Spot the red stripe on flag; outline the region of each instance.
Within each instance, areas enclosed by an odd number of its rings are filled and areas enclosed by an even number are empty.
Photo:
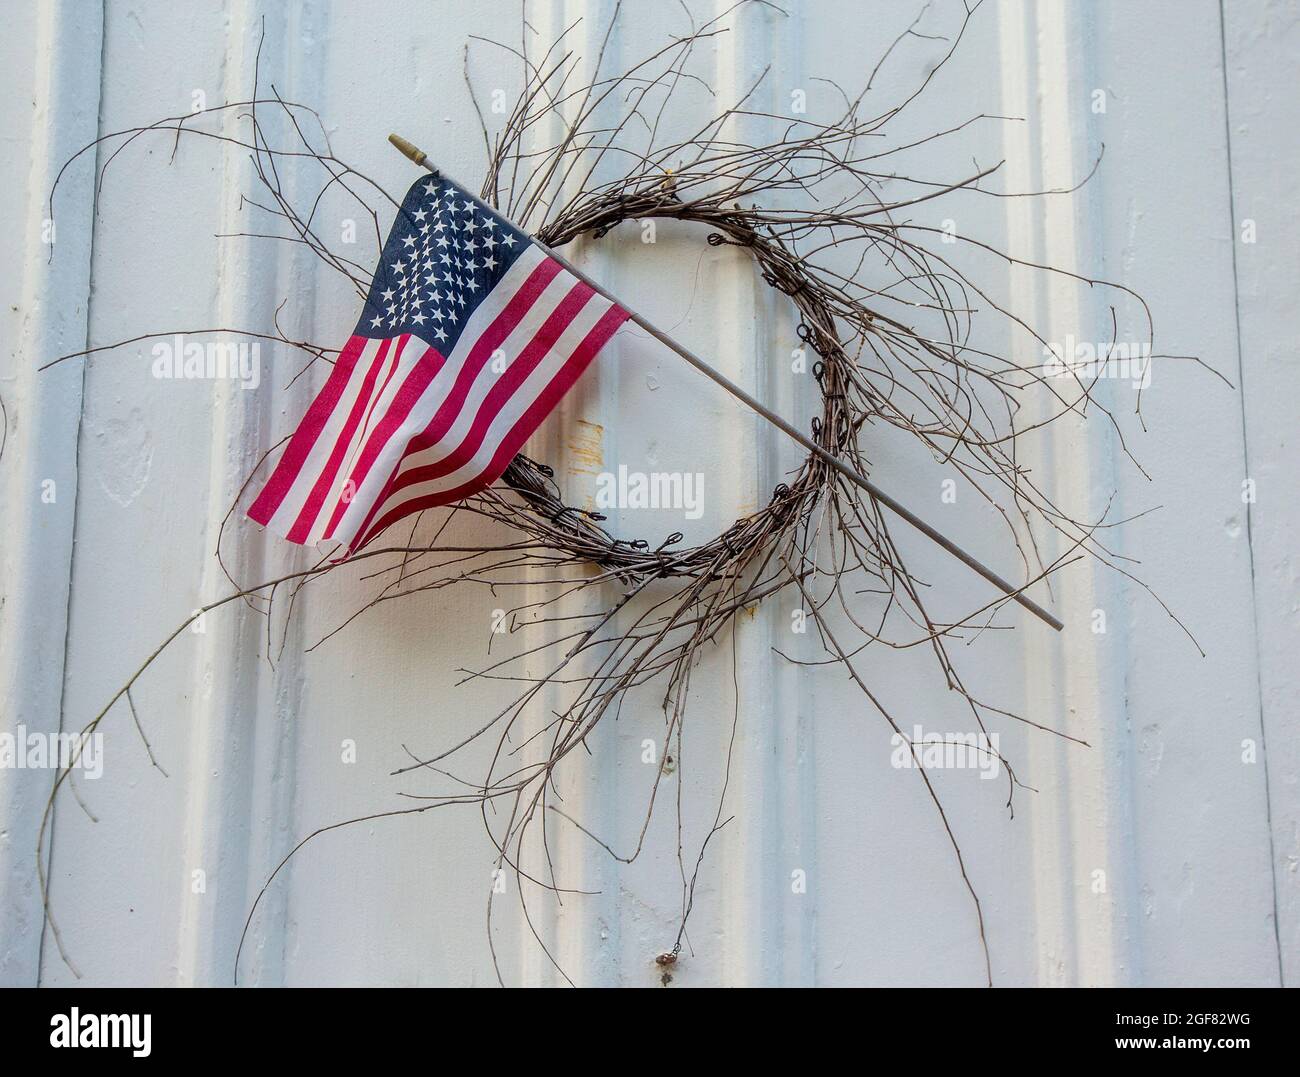
[[[516,327],[562,268],[554,260],[546,259],[537,266],[502,310],[474,344],[464,362],[453,387],[423,431],[411,439],[403,455],[395,463],[391,472],[355,534],[363,534],[368,528],[371,520],[384,503],[400,473],[402,462],[412,453],[434,446],[450,427],[459,413],[476,376],[491,355]]]
[[[268,524],[291,488],[350,379],[357,360],[368,341],[366,337],[352,336],[338,356],[326,384],[312,402],[271,477],[248,511],[248,516],[262,525]]]
[[[478,374],[496,349],[503,343],[561,269],[559,264],[547,258],[537,266],[487,330],[476,341],[457,376],[455,383],[440,407],[424,430],[411,441],[409,451],[413,453],[436,445],[450,428],[461,411]]]
[[[302,544],[308,536],[336,474],[342,459],[360,422],[361,416],[371,399],[371,391],[394,340],[384,340],[379,348],[328,459],[317,478],[294,524],[285,537],[290,541]]]
[[[411,411],[447,359],[430,346],[411,369],[384,416],[371,433],[349,477],[354,495],[361,489],[375,460],[408,417]],[[335,529],[346,511],[349,501],[341,498],[335,508],[324,534],[326,538],[332,537]]]
[[[474,479],[453,489],[409,500],[396,506],[377,521],[350,550],[349,554],[357,552],[371,541],[389,525],[411,513],[457,501],[491,485],[503,474],[510,462],[539,425],[586,369],[599,351],[630,314],[616,305],[608,310],[588,333],[569,360],[506,435],[489,465]]]
[[[535,368],[544,358],[595,292],[589,285],[579,281],[556,307],[533,339],[487,393],[470,427],[461,443],[435,463],[403,472],[393,482],[385,496],[413,484],[438,478],[451,473],[471,461],[482,444],[490,425]]]

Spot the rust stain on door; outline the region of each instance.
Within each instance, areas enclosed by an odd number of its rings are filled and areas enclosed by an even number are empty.
[[[603,441],[604,429],[603,425],[578,419],[577,428],[568,441],[568,470],[573,474],[598,475],[603,469]]]

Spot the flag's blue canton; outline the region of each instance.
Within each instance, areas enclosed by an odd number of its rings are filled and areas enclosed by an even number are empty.
[[[531,240],[453,183],[438,175],[418,180],[408,192],[390,232],[355,334],[373,338],[393,338],[405,333],[414,334],[446,356],[452,351],[470,315],[497,284]]]

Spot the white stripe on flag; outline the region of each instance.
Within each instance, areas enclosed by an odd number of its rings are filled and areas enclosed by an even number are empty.
[[[553,380],[581,342],[612,304],[599,295],[593,294],[559,336],[556,342],[534,369],[504,403],[492,419],[482,443],[471,460],[447,475],[396,490],[386,500],[374,517],[377,522],[404,503],[456,488],[478,477],[486,471],[507,433]],[[570,274],[562,273],[567,291],[575,287],[584,288]],[[446,448],[438,458],[447,454]]]
[[[348,381],[336,404],[291,485],[267,526],[280,536],[286,536],[299,516],[315,483],[331,454],[372,363],[383,341],[374,340],[367,342],[357,358]]]
[[[427,344],[415,336],[408,336],[403,343],[399,338],[393,340],[370,390],[370,398],[342,457],[337,471],[304,540],[305,544],[316,544],[321,541],[335,506],[342,497],[353,465],[371,431],[382,416],[407,373],[427,348]]]
[[[451,425],[435,445],[407,456],[401,461],[400,472],[436,463],[461,444],[488,393],[500,380],[502,372],[494,371],[489,361],[479,371]],[[508,369],[528,346],[576,282],[570,274],[562,271],[555,275],[538,298],[520,320],[501,346]]]
[[[394,475],[414,467],[434,463],[446,454],[445,442],[457,446],[462,438],[452,436],[474,417],[467,407],[475,409],[499,375],[492,371],[490,358],[472,382],[464,407],[457,414],[447,436],[430,449],[404,456],[412,438],[424,430],[447,398],[472,349],[497,316],[505,310],[538,265],[547,260],[545,255],[537,246],[529,246],[490,295],[470,317],[448,361],[427,387],[406,421],[386,443],[342,516],[331,538],[350,544]],[[547,286],[500,346],[509,361],[531,340],[564,294],[564,279],[571,285],[574,278],[561,271]]]

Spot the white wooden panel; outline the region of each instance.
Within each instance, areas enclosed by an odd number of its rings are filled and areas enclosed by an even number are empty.
[[[79,177],[68,181],[69,205],[53,233],[49,232],[47,197],[62,162],[95,137],[99,103],[102,16],[96,6],[68,2],[9,13],[9,45],[3,70],[3,199],[0,221],[13,246],[0,267],[5,343],[0,361],[1,438],[0,502],[4,507],[0,609],[0,728],[11,735],[57,733],[63,726],[63,683],[74,523],[78,500],[77,460],[83,379],[81,367],[74,363],[41,375],[35,368],[43,359],[85,347],[91,251],[89,184]],[[38,974],[44,925],[34,855],[37,831],[52,780],[50,772],[0,770],[0,983],[34,982]],[[59,257],[51,259],[51,237]]]
[[[917,207],[916,219],[1138,288],[1156,315],[1157,351],[1199,354],[1241,391],[1183,363],[1160,365],[1142,405],[1149,433],[1124,424],[1152,481],[1125,466],[1100,418],[1054,427],[1027,459],[1055,497],[1088,513],[1163,510],[1108,535],[1196,633],[1204,659],[1143,591],[1111,573],[1076,565],[1057,582],[1061,637],[1018,615],[956,656],[976,695],[1090,741],[1086,749],[1005,724],[1001,746],[1028,785],[1008,817],[1004,785],[956,772],[936,776],[982,904],[997,984],[1275,983],[1300,942],[1295,711],[1294,427],[1294,215],[1270,134],[1294,119],[1294,100],[1276,90],[1294,79],[1295,10],[1282,3],[1233,4],[1222,36],[1216,4],[1032,4],[1009,0],[981,9],[961,50],[895,132],[915,136],[983,111],[1024,120],[979,125],[912,158],[918,174],[1008,158],[1004,190],[1069,186],[1106,145],[1103,169],[1079,194],[1040,200],[957,199]],[[212,237],[265,225],[238,197],[255,183],[244,153],[158,137],[110,172],[90,247],[87,164],[63,198],[58,259],[49,270],[35,242],[5,272],[4,301],[25,311],[0,389],[11,414],[4,503],[17,506],[4,550],[3,722],[80,727],[178,621],[228,588],[212,554],[224,511],[260,453],[292,427],[313,390],[290,351],[267,347],[259,389],[152,379],[147,344],[98,355],[82,366],[35,378],[30,369],[49,354],[165,328],[263,329],[286,295],[289,334],[341,341],[355,318],[355,299],[293,247]],[[276,666],[260,655],[262,621],[229,606],[177,641],[134,694],[166,779],[151,765],[124,710],[109,717],[106,776],[78,786],[97,823],[66,797],[56,813],[52,896],[67,947],[88,983],[227,984],[249,905],[272,868],[305,833],[343,819],[407,805],[423,783],[389,775],[409,758],[458,741],[510,698],[509,685],[456,682],[483,661],[496,595],[458,587],[382,606],[310,651],[374,592],[353,571],[307,587]],[[673,804],[680,794],[687,873],[717,810],[733,716],[737,733],[723,816],[735,817],[709,845],[676,984],[981,984],[985,975],[975,916],[941,826],[916,775],[890,766],[889,729],[839,669],[787,665],[771,648],[813,659],[812,638],[789,633],[793,600],[775,600],[744,619],[696,671],[684,747],[639,860],[620,866],[570,827],[555,826],[550,850],[564,884],[593,894],[531,899],[532,924],[578,984],[653,985],[680,918],[682,887]],[[7,70],[6,123],[34,163],[4,164],[28,200],[10,234],[29,236],[50,169],[93,134],[189,111],[196,90],[213,103],[247,96],[263,16],[262,84],[320,108],[337,152],[398,193],[412,174],[383,138],[399,130],[471,183],[482,170],[482,143],[459,72],[470,34],[517,39],[515,3],[177,6],[136,0],[95,8],[68,4],[32,20],[44,50]],[[253,920],[240,983],[495,984],[484,921],[494,855],[477,810],[448,809],[334,831],[311,843],[279,878]],[[621,534],[699,538],[759,504],[798,457],[787,443],[637,332],[625,331],[532,447],[577,499],[607,467],[705,472],[704,519],[625,512],[610,522]],[[787,373],[795,326],[738,251],[706,246],[698,229],[663,225],[652,247],[628,227],[578,247],[585,264],[659,323],[802,424],[813,413],[812,382]],[[781,113],[802,88],[814,119],[838,104],[826,77],[852,89],[917,13],[907,5],[792,3],[790,19],[757,4],[728,17],[731,32],[702,54],[723,102],[772,65],[755,107]],[[592,755],[561,779],[566,809],[621,852],[635,843],[653,770],[640,762],[643,739],[662,740],[663,720],[649,691],[591,738]],[[30,846],[49,776],[3,772],[3,982],[73,983],[34,909]],[[1016,570],[991,509],[939,500],[942,468],[882,434],[872,448],[877,479],[1001,572]],[[967,720],[923,654],[867,652],[858,668],[907,727],[963,729]],[[1108,299],[1077,283],[1030,278],[989,260],[984,269],[1057,334],[1105,340]],[[564,982],[526,930],[512,880],[496,906],[493,940],[506,983]],[[267,578],[311,563],[281,542],[239,523],[223,548],[241,578]],[[628,4],[608,50],[616,66],[683,25],[676,5]],[[544,38],[584,15],[574,46],[593,56],[614,4],[558,0],[530,5],[530,22]],[[901,544],[953,613],[987,597],[984,586],[912,535]],[[943,43],[914,40],[879,74],[876,102],[923,78]],[[70,504],[50,539],[31,486],[45,475],[75,475],[75,544]],[[517,69],[476,47],[470,64],[480,87],[514,89]],[[90,304],[38,319],[27,311],[57,288]],[[30,97],[61,119],[54,139],[13,103]],[[1258,219],[1260,243],[1234,247],[1238,218]],[[952,33],[958,9],[935,5],[933,32]],[[1108,404],[1131,412],[1128,386],[1110,385]],[[1240,482],[1259,480],[1248,527]],[[1240,761],[1247,740],[1268,741],[1255,765]],[[687,131],[703,118],[685,109],[668,121]],[[506,645],[545,643],[530,627]],[[1092,633],[1093,610],[1106,610],[1108,632]],[[700,19],[729,5],[693,4]]]
[[[1295,128],[1298,100],[1288,89],[1300,43],[1300,24],[1294,4],[1223,5],[1224,54],[1226,59],[1226,124],[1231,156],[1230,188],[1237,296],[1237,381],[1240,391],[1244,478],[1254,480],[1258,501],[1233,513],[1235,539],[1249,543],[1259,682],[1259,740],[1267,746],[1264,758],[1268,780],[1279,961],[1284,982],[1292,986],[1300,975],[1300,809],[1300,691],[1295,656],[1300,636],[1300,586],[1296,560],[1296,492],[1300,460],[1295,404],[1300,398],[1300,314],[1293,299],[1300,287],[1300,263],[1289,240],[1300,233],[1300,205],[1294,196],[1294,177],[1300,165],[1300,150],[1294,139],[1277,139],[1275,133]],[[1242,242],[1252,226],[1257,242]]]

